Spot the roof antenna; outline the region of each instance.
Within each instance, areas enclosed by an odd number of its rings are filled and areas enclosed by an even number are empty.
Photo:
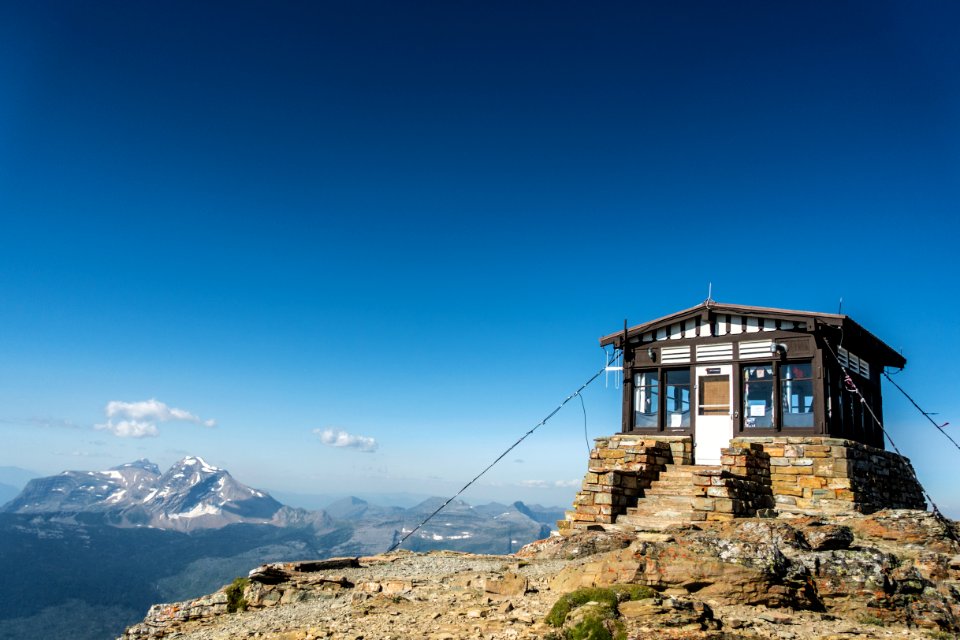
[[[704,303],[707,306],[709,306],[715,302],[712,298],[712,282],[708,282],[708,294],[707,298]]]
[[[841,313],[842,307],[843,299],[844,298],[840,297],[838,308],[838,315],[842,315],[842,311]]]

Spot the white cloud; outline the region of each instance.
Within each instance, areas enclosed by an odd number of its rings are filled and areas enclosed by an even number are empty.
[[[558,480],[554,481],[538,480],[521,480],[518,485],[528,488],[544,489],[551,488],[568,488],[580,486],[581,482],[578,480]]]
[[[94,452],[79,450],[73,450],[68,452],[64,451],[58,451],[53,455],[64,456],[91,458],[104,458],[113,457],[109,454],[104,452]]]
[[[217,423],[213,420],[204,420],[185,410],[169,406],[162,402],[155,399],[130,403],[119,401],[110,401],[106,406],[105,411],[108,418],[121,417],[129,419],[153,422],[184,421],[211,427]]]
[[[80,427],[71,421],[54,418],[36,417],[18,419],[0,418],[0,423],[22,426],[32,426],[48,428],[64,428],[75,429]]]
[[[136,402],[111,401],[105,406],[106,423],[94,425],[96,429],[109,431],[118,437],[130,437],[135,438],[154,437],[159,435],[158,424],[168,422],[187,422],[213,428],[217,421],[210,419],[203,419],[185,410],[173,407],[155,399]]]
[[[549,483],[543,480],[521,480],[518,485],[528,488],[545,488],[549,487]]]
[[[379,445],[374,438],[366,436],[354,435],[342,430],[329,428],[325,429],[314,429],[312,432],[319,436],[321,442],[329,446],[341,448],[344,447],[355,448],[365,452],[375,452]]]

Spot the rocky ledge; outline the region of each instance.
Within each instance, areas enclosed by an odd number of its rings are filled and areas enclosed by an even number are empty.
[[[899,510],[832,518],[748,519],[683,526],[656,533],[589,531],[537,541],[512,556],[485,556],[448,552],[415,553],[401,552],[377,556],[265,565],[216,593],[188,602],[153,606],[144,621],[127,629],[121,640],[261,638],[276,640],[429,638],[434,639],[633,638],[824,638],[955,638],[960,630],[960,547],[955,526],[922,511]]]

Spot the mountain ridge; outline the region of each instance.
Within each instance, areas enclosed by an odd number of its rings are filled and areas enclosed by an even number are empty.
[[[162,529],[185,531],[204,528],[217,528],[236,523],[283,524],[284,518],[296,516],[296,511],[281,504],[266,493],[238,482],[228,471],[209,464],[198,456],[186,456],[162,473],[158,466],[145,458],[101,471],[65,471],[56,475],[30,480],[18,496],[3,506],[2,512],[23,514],[74,513],[103,513],[111,525],[124,527],[147,526]]]

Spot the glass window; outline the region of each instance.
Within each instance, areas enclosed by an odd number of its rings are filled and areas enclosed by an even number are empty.
[[[780,365],[780,384],[781,406],[784,428],[796,427],[809,428],[814,426],[812,364],[808,363],[795,363],[790,362]]]
[[[773,366],[769,364],[743,367],[743,419],[745,428],[774,428],[774,387]]]
[[[690,428],[690,369],[682,370],[669,370],[665,372],[666,396],[666,403],[665,412],[667,429]]]
[[[657,371],[635,373],[634,380],[634,390],[635,428],[658,428],[659,391]]]

